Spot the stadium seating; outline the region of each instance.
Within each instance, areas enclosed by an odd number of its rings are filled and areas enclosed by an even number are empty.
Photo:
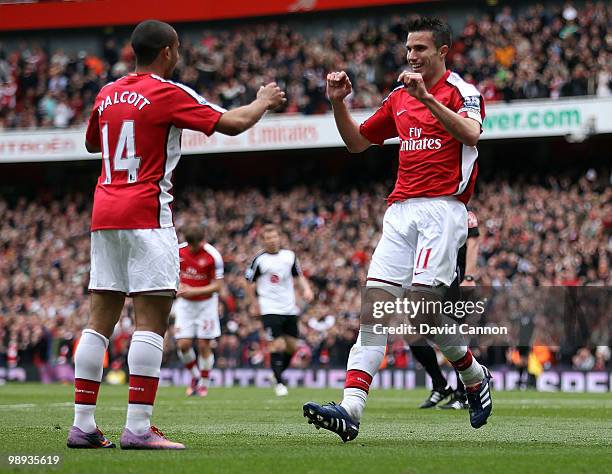
[[[287,91],[288,103],[281,112],[311,114],[327,112],[330,108],[325,96],[325,74],[334,68],[347,69],[357,93],[351,99],[352,108],[374,108],[394,86],[397,75],[405,66],[405,19],[397,16],[386,22],[362,21],[351,31],[326,31],[314,37],[306,37],[279,23],[257,24],[203,34],[197,44],[185,42],[182,53],[183,61],[174,78],[189,85],[211,101],[226,107],[242,105],[253,99],[260,84],[274,79]],[[508,6],[493,18],[484,13],[478,18],[468,17],[449,57],[449,67],[477,85],[488,101],[591,95],[607,96],[611,94],[612,71],[609,51],[605,47],[612,6],[600,1],[589,2],[578,10],[571,6],[533,6],[515,13]],[[132,71],[134,59],[128,43],[118,44],[115,39],[106,39],[97,51],[83,51],[78,54],[67,54],[64,50],[47,51],[41,45],[25,43],[18,48],[10,50],[0,44],[0,128],[63,127],[85,123],[97,92],[103,84]]]
[[[380,235],[381,218],[386,206],[384,185],[377,184],[364,189],[332,194],[314,186],[297,187],[288,192],[273,192],[265,197],[258,191],[214,191],[209,189],[185,193],[178,197],[176,224],[179,229],[187,222],[201,222],[206,226],[208,237],[224,255],[227,287],[221,294],[223,333],[217,351],[218,367],[263,366],[265,359],[265,339],[259,320],[249,316],[244,299],[246,282],[243,272],[259,246],[258,233],[265,219],[275,222],[283,229],[285,241],[299,256],[304,271],[315,287],[316,301],[301,317],[301,331],[305,342],[295,363],[316,366],[343,367],[359,324],[360,286],[364,281],[371,253]],[[612,189],[592,170],[578,181],[551,176],[547,186],[503,180],[481,184],[471,207],[478,217],[481,240],[479,263],[482,270],[482,284],[495,286],[610,285],[612,256],[608,242],[612,226]],[[10,354],[17,350],[21,361],[43,361],[70,358],[71,344],[88,318],[89,223],[91,206],[82,194],[56,199],[41,194],[36,200],[21,199],[11,204],[0,200],[0,364],[10,362]],[[128,305],[111,345],[112,358],[123,363],[132,327],[132,308]],[[172,358],[174,353],[172,337],[166,340],[167,357]],[[610,363],[603,352],[596,361],[600,368]],[[590,347],[601,345],[595,330],[590,339]],[[403,346],[394,348],[399,363]],[[576,346],[573,351],[584,357]]]

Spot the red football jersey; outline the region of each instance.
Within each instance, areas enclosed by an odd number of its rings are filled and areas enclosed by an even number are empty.
[[[201,287],[206,286],[216,279],[222,279],[224,276],[224,270],[222,257],[215,247],[208,243],[201,246],[194,254],[186,242],[179,246],[180,276],[180,283],[194,287]],[[212,295],[207,296],[202,296],[185,298],[194,301],[199,301],[209,299]]]
[[[372,143],[382,145],[385,140],[399,136],[400,142],[398,175],[394,189],[387,199],[389,203],[415,197],[456,196],[462,202],[467,203],[473,191],[477,172],[477,149],[463,144],[454,138],[422,103],[410,95],[402,85],[390,93],[379,109],[360,126],[360,133]],[[485,114],[481,95],[474,86],[463,81],[458,74],[447,71],[444,75],[429,91],[441,103],[462,116],[472,118],[482,124]]]
[[[86,133],[86,141],[101,148],[103,161],[102,170],[95,190],[91,231],[103,229],[136,229],[173,227],[173,222],[170,204],[173,200],[170,190],[172,186],[171,175],[180,158],[181,134],[184,128],[196,130],[211,136],[220,117],[225,110],[208,102],[187,86],[163,79],[153,74],[142,74],[132,73],[104,86],[97,95]]]

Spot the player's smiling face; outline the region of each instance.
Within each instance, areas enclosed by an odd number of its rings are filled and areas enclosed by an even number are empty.
[[[425,78],[433,76],[441,69],[445,69],[444,60],[448,49],[445,45],[440,48],[437,48],[434,41],[433,33],[429,31],[416,31],[408,34],[406,46],[407,50],[407,61],[414,73],[420,73]]]

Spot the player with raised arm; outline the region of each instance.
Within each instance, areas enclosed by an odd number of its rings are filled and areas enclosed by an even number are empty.
[[[132,297],[136,320],[128,355],[129,377],[129,396],[126,425],[119,442],[124,449],[183,449],[184,445],[169,440],[150,423],[158,384],[163,348],[163,340],[173,299],[178,288],[179,272],[179,254],[171,207],[171,175],[179,160],[182,129],[189,128],[210,135],[216,131],[233,136],[251,127],[268,111],[285,102],[283,92],[273,83],[260,88],[256,99],[248,105],[228,111],[210,103],[188,87],[169,80],[179,58],[179,39],[175,30],[168,24],[154,20],[148,20],[136,25],[130,40],[136,56],[136,71],[102,87],[97,95],[87,128],[85,146],[90,153],[102,152],[102,170],[95,189],[91,230],[91,269],[90,274],[91,316],[75,353],[75,413],[73,426],[68,434],[67,445],[73,448],[110,448],[114,446],[97,427],[94,416],[102,373],[104,355],[111,335],[123,309],[126,296]]]
[[[358,154],[374,144],[382,145],[387,138],[400,137],[398,174],[394,189],[388,199],[389,206],[384,216],[382,236],[373,254],[367,277],[366,290],[362,306],[359,336],[349,355],[343,400],[339,405],[334,403],[323,405],[308,401],[303,408],[304,416],[317,427],[335,431],[345,442],[357,437],[370,385],[384,357],[387,338],[385,333],[375,332],[371,309],[374,303],[402,297],[427,303],[441,301],[455,277],[457,253],[467,237],[467,203],[473,191],[477,170],[477,144],[480,138],[484,109],[481,96],[477,89],[446,68],[445,59],[451,45],[451,34],[449,26],[437,19],[421,18],[410,22],[406,45],[408,62],[411,70],[402,72],[397,79],[402,84],[391,92],[376,112],[360,125],[353,120],[344,100],[352,91],[351,83],[345,71],[329,73],[327,77],[327,93],[332,105],[337,128],[349,151]],[[436,335],[431,338],[459,373],[467,388],[470,407],[470,423],[475,428],[483,427],[491,413],[490,372],[478,363],[467,346],[450,337]],[[414,314],[416,321],[422,321],[425,314]]]
[[[282,374],[289,365],[292,357],[296,350],[299,335],[298,324],[298,309],[296,302],[293,278],[298,279],[304,300],[309,303],[313,300],[313,294],[307,279],[302,272],[296,255],[293,251],[281,248],[280,234],[276,226],[272,224],[266,224],[263,229],[262,234],[264,245],[264,250],[256,255],[246,272],[246,278],[252,284],[247,287],[248,295],[251,305],[251,314],[256,317],[261,315],[264,328],[267,334],[271,356],[271,367],[276,381],[275,392],[277,396],[285,396],[289,393],[282,379]]]
[[[221,333],[218,309],[218,294],[223,284],[224,272],[222,256],[214,246],[204,240],[204,232],[201,226],[191,225],[184,231],[186,243],[179,245],[180,283],[176,301],[173,309],[175,316],[175,337],[177,341],[179,357],[192,375],[191,385],[187,388],[187,395],[208,396],[209,374],[214,365],[214,355],[211,344]],[[193,338],[197,338],[199,353],[197,359],[193,346]]]

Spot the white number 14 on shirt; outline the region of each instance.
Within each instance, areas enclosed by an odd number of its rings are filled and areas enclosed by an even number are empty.
[[[128,171],[128,183],[133,183],[137,181],[139,168],[141,159],[135,156],[135,142],[134,121],[130,120],[123,121],[113,158],[114,171]],[[101,130],[102,134],[102,157],[104,161],[105,173],[105,177],[104,184],[111,184],[111,168],[108,133],[108,123],[105,122]]]

